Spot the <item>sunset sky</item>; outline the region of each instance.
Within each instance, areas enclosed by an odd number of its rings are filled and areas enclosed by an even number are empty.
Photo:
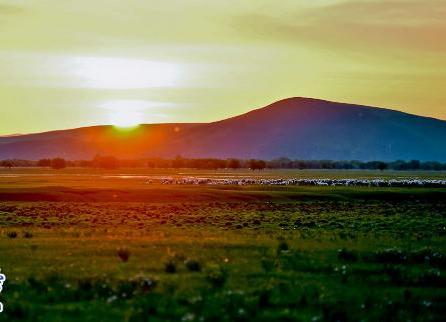
[[[35,132],[100,124],[116,124],[136,121],[141,123],[213,121],[236,115],[286,97],[301,96],[392,108],[410,113],[446,119],[446,1],[420,0],[359,1],[323,0],[301,1],[254,0],[250,1],[230,0],[221,1],[191,0],[150,1],[146,0],[78,0],[74,1],[48,0],[0,0],[0,135]]]

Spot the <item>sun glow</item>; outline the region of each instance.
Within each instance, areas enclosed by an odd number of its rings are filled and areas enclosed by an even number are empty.
[[[176,85],[179,79],[180,70],[178,66],[172,63],[138,59],[99,57],[81,57],[74,58],[71,62],[74,74],[81,79],[81,86],[90,88],[105,89],[132,89],[153,88],[172,87]]]
[[[114,100],[105,102],[99,105],[100,108],[104,109],[108,119],[107,118],[108,123],[117,127],[128,128],[132,128],[142,123],[149,123],[154,120],[148,120],[147,117],[156,118],[164,116],[163,114],[158,113],[154,113],[154,109],[163,108],[169,105],[167,103],[146,101],[142,100]]]
[[[128,112],[129,111],[124,111],[120,112],[117,112],[113,113],[110,117],[110,123],[115,126],[117,127],[126,128],[132,128],[137,126],[141,123],[142,115],[141,113],[132,111]]]

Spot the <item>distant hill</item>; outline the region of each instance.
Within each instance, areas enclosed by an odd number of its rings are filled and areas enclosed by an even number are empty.
[[[172,157],[179,155],[184,157],[251,158],[270,159],[283,156],[291,158],[304,159],[359,160],[363,161],[376,160],[391,161],[396,159],[446,162],[446,121],[418,116],[387,109],[340,103],[307,98],[288,98],[242,115],[211,123],[161,124],[143,125],[132,131],[120,131],[111,126],[99,126],[8,137],[0,137],[0,159],[12,158],[36,160],[42,158],[59,156],[69,159],[89,159],[98,154],[108,154],[123,158],[154,157]]]

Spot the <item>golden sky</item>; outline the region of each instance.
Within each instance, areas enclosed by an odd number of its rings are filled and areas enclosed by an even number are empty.
[[[367,0],[363,1],[323,0],[300,1],[296,0],[229,0],[221,1],[199,0],[75,0],[0,0],[0,134],[24,133],[89,125],[132,122],[136,120],[142,123],[177,122],[202,122],[216,120],[239,114],[279,99],[294,96],[303,96],[392,108],[411,113],[446,119],[446,0]]]

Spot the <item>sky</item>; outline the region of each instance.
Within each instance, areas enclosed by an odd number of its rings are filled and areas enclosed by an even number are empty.
[[[209,122],[237,115],[287,97],[300,96],[390,108],[424,116],[446,119],[446,1],[442,0],[313,0],[309,1],[287,0],[227,0],[223,1],[185,0],[0,0],[0,135],[37,132],[102,124],[129,125],[133,123]]]

